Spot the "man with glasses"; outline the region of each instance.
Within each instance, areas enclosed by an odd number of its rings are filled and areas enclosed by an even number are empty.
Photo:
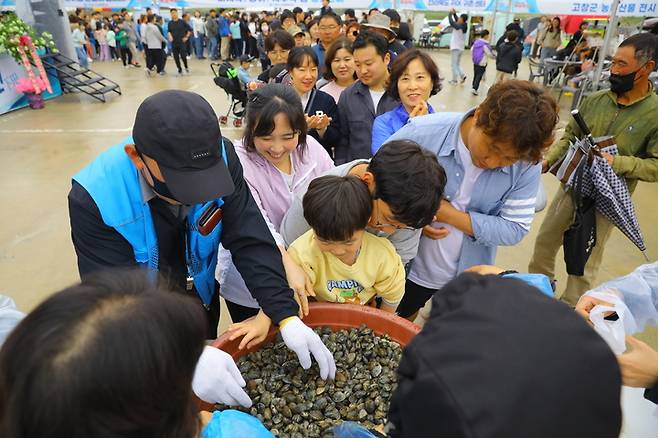
[[[413,140],[436,155],[447,174],[445,197],[442,201],[432,224],[424,228],[417,255],[412,264],[405,286],[405,294],[398,308],[398,314],[413,321],[418,311],[440,289],[464,270],[473,266],[494,264],[497,245],[516,245],[528,232],[534,215],[541,168],[539,161],[553,139],[553,131],[558,118],[556,102],[544,89],[528,81],[505,81],[490,88],[487,98],[477,107],[465,113],[438,113],[412,119],[388,140]]]
[[[325,53],[337,39],[338,39],[342,32],[342,20],[338,15],[332,12],[328,12],[321,16],[318,24],[319,34],[319,43],[312,47],[318,58],[319,73],[317,77],[323,77],[325,65]]]
[[[287,31],[279,29],[270,33],[265,39],[264,46],[267,56],[271,63],[271,65],[268,69],[263,71],[258,77],[259,82],[269,83],[273,72],[280,72],[286,65],[289,53],[295,45],[295,41],[292,35]]]
[[[421,228],[431,222],[441,199],[446,181],[446,176],[435,155],[420,148],[418,144],[410,141],[395,141],[383,145],[372,159],[360,159],[339,166],[325,173],[327,175],[358,177],[367,185],[373,200],[372,212],[366,231],[381,237],[386,237],[394,246],[402,261],[405,265],[416,255]],[[280,231],[288,246],[311,228],[304,216],[302,201],[305,190],[298,192],[290,208],[281,223]]]

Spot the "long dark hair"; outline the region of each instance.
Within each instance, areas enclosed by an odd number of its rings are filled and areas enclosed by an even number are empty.
[[[287,69],[289,73],[292,69],[301,67],[308,58],[315,67],[319,67],[319,63],[318,58],[314,50],[309,46],[303,46],[301,47],[296,47],[291,50],[288,56],[287,65]]]
[[[292,87],[282,84],[268,84],[252,92],[248,99],[246,111],[246,124],[243,139],[243,146],[250,152],[256,152],[254,141],[256,137],[268,136],[275,130],[275,115],[284,114],[288,119],[291,128],[299,133],[298,149],[302,155],[306,148],[306,140],[307,126],[303,107],[299,96]]]
[[[74,438],[138,436],[148,438],[190,438],[199,430],[198,410],[192,388],[192,381],[196,364],[203,350],[206,331],[205,315],[197,302],[190,297],[151,286],[144,270],[126,272],[108,272],[59,292],[47,299],[25,318],[10,335],[0,353],[0,436],[7,438],[21,438],[51,436]]]
[[[561,31],[561,20],[557,15],[550,20],[550,26],[548,30],[550,32]],[[553,23],[554,19],[558,21],[558,28],[556,29],[554,28]]]

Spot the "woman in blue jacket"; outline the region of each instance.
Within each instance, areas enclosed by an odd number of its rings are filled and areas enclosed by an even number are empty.
[[[439,92],[441,88],[438,68],[429,55],[417,49],[412,49],[401,53],[392,64],[388,89],[390,95],[401,101],[400,105],[394,109],[377,117],[373,125],[371,149],[373,156],[384,142],[407,123],[412,117],[435,113],[428,100],[431,96]]]

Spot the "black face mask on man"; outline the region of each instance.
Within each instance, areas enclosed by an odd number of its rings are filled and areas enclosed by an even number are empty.
[[[162,197],[165,197],[172,200],[177,201],[173,194],[171,192],[166,184],[155,177],[146,163],[146,161],[140,152],[140,157],[142,160],[147,171],[151,177],[153,183],[152,187],[155,192]]]
[[[617,95],[625,93],[629,91],[633,88],[636,78],[637,73],[641,70],[643,66],[642,66],[637,70],[633,72],[624,75],[620,75],[611,73],[609,80],[611,87],[611,91]]]

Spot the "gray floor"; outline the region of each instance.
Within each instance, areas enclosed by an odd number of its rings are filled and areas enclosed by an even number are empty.
[[[0,162],[3,168],[0,174],[0,202],[4,213],[0,218],[0,292],[13,297],[21,309],[28,311],[50,294],[78,280],[75,257],[70,240],[66,198],[71,176],[107,147],[129,135],[136,110],[142,100],[157,91],[174,88],[197,92],[205,97],[220,115],[226,112],[228,103],[225,93],[213,84],[208,61],[190,60],[191,76],[176,77],[174,62],[169,58],[167,69],[170,74],[164,77],[146,78],[142,69],[124,69],[119,62],[92,63],[91,68],[117,81],[121,86],[124,95],[111,97],[105,105],[85,96],[70,94],[47,102],[45,109],[38,111],[26,109],[0,116]],[[494,78],[494,66],[490,65],[480,96],[471,96],[469,85],[472,68],[468,51],[462,57],[462,66],[469,76],[469,81],[463,86],[450,86],[449,54],[445,50],[432,52],[446,80],[442,91],[430,100],[437,111],[463,111],[478,104]],[[610,239],[599,277],[601,281],[625,274],[644,262],[642,255],[621,233],[615,231]],[[658,185],[640,183],[634,196],[635,203],[646,240],[650,260],[658,259],[658,238],[653,220],[658,216]],[[536,218],[530,233],[519,245],[499,249],[497,265],[520,270],[526,269],[539,224],[545,219],[541,212]],[[544,175],[543,180],[550,198],[559,186],[553,177]],[[564,107],[570,104],[570,96],[561,101],[563,107],[561,127],[568,121],[568,113]],[[222,129],[229,138],[239,138],[240,132],[233,128]],[[519,78],[527,78],[527,67],[524,62]],[[658,347],[658,335],[649,336],[651,344]],[[564,284],[565,275],[561,267],[558,282]],[[229,321],[227,316],[223,319],[222,328]],[[252,72],[254,76],[259,72],[254,65]]]

